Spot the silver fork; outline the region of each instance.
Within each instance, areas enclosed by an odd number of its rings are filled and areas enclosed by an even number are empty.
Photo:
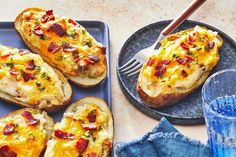
[[[129,76],[135,75],[135,74],[139,73],[143,64],[147,62],[148,56],[152,54],[156,46],[160,41],[162,39],[170,33],[176,28],[186,19],[196,11],[206,0],[194,0],[186,9],[169,24],[160,34],[158,38],[155,42],[154,44],[149,47],[145,48],[141,50],[137,53],[126,63],[122,66],[117,69]]]

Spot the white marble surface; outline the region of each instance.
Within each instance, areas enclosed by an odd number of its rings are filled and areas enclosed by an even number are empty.
[[[145,115],[132,106],[126,99],[121,91],[117,81],[115,66],[116,58],[122,45],[127,38],[138,29],[148,24],[161,20],[172,19],[186,7],[192,0],[112,0],[0,0],[0,21],[12,21],[20,11],[28,7],[40,7],[46,9],[53,9],[58,14],[68,16],[75,19],[81,19],[100,20],[105,22],[109,25],[110,31],[111,50],[112,88],[113,111],[115,123],[115,142],[123,141],[139,137],[151,129],[158,124],[158,121]],[[236,0],[209,0],[189,18],[191,19],[207,23],[225,32],[234,39],[236,39]],[[207,138],[205,125],[201,125],[197,126],[176,126],[179,131],[185,135],[194,139],[200,140],[206,143]]]

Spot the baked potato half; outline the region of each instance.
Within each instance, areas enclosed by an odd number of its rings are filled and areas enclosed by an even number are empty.
[[[69,18],[65,17],[61,17],[57,15],[53,14],[52,9],[47,11],[42,9],[36,8],[28,8],[20,13],[15,20],[15,29],[18,34],[23,40],[32,52],[40,54],[46,62],[59,70],[69,78],[69,80],[73,82],[79,86],[86,87],[90,87],[94,86],[98,84],[105,79],[107,72],[107,67],[106,54],[105,48],[102,44],[97,42],[86,30],[86,29],[75,21]]]
[[[113,139],[113,119],[110,110],[107,105],[102,99],[94,97],[85,97],[72,104],[65,112],[61,121],[61,122],[55,124],[52,139],[48,141],[46,151],[44,157],[76,157],[80,156],[97,157],[109,157],[110,152],[112,147]]]
[[[26,107],[33,107],[37,108],[42,109],[49,112],[54,112],[56,111],[68,103],[71,99],[72,94],[72,90],[70,85],[65,77],[58,70],[54,70],[50,65],[43,61],[42,57],[37,54],[32,53],[27,50],[20,49],[14,48],[7,46],[0,45],[0,98],[8,102],[9,102]]]
[[[182,31],[168,36],[161,41],[161,45],[159,49],[154,52],[149,58],[147,62],[143,66],[139,75],[137,85],[137,91],[140,97],[145,104],[151,107],[156,108],[173,104],[184,98],[186,96],[191,92],[200,86],[206,79],[211,71],[216,65],[219,59],[219,55],[218,52],[223,42],[222,38],[218,34],[217,32],[214,32],[203,27],[195,26],[194,28]]]
[[[10,113],[0,118],[0,156],[3,157],[39,157],[45,148],[47,142],[51,137],[53,129],[54,123],[53,119],[47,115],[47,113],[43,111],[43,112],[37,109],[29,108],[25,108]]]

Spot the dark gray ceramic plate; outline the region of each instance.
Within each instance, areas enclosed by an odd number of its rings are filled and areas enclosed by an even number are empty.
[[[117,71],[118,79],[123,92],[130,102],[138,109],[148,115],[154,118],[159,119],[164,116],[174,124],[191,125],[204,123],[204,118],[202,109],[201,90],[201,86],[199,89],[192,93],[180,102],[172,106],[155,109],[149,107],[144,104],[139,97],[136,91],[136,85],[138,74],[131,77],[127,77],[118,70]],[[171,21],[169,20],[154,23],[142,28],[129,37],[123,46],[117,59],[117,68],[124,64],[129,60],[140,50],[144,48],[152,45],[157,38],[159,34]],[[217,65],[211,73],[224,69],[232,68],[236,68],[236,44],[233,39],[221,31],[213,27],[206,24],[194,21],[187,20],[179,26],[174,32],[177,32],[186,29],[191,28],[197,25],[207,27],[207,28],[218,32],[221,37],[223,38],[224,42],[220,50],[220,60]]]

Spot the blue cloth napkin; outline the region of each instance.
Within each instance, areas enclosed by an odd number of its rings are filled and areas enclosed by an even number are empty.
[[[123,143],[117,143],[116,146],[116,152],[119,157],[211,157],[211,153],[209,147],[203,144],[202,144],[198,141],[192,140],[184,136],[178,132],[166,118],[162,118],[158,126],[157,126],[151,131],[144,135],[142,138],[130,141],[131,142]]]

